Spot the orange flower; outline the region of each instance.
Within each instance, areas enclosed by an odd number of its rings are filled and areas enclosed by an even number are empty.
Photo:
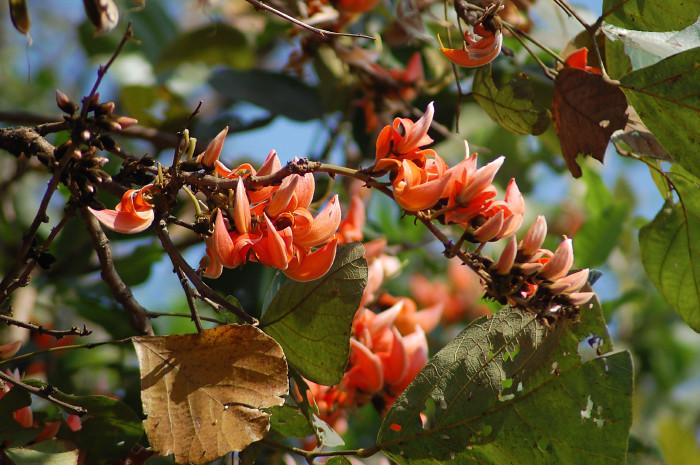
[[[474,33],[481,37],[477,41],[468,30],[464,32],[464,41],[463,48],[453,49],[444,47],[439,37],[441,52],[453,63],[463,67],[479,67],[487,64],[494,60],[500,53],[502,45],[502,34],[500,30],[492,31],[483,26],[480,22],[473,27]]]
[[[434,110],[433,104],[431,101],[422,117],[415,123],[407,118],[395,118],[392,124],[384,127],[378,136],[376,143],[376,149],[375,170],[382,171],[392,168],[392,164],[381,161],[386,158],[418,160],[421,165],[427,155],[436,153],[432,150],[420,150],[420,147],[430,144],[434,140],[427,134],[433,120]]]
[[[599,75],[602,74],[602,70],[598,67],[590,66],[587,65],[588,59],[588,49],[585,47],[583,47],[578,49],[573,52],[566,58],[565,63],[566,66],[583,70],[590,73]]]
[[[97,210],[87,207],[90,211],[102,224],[108,228],[121,233],[132,234],[144,231],[150,226],[154,218],[153,206],[150,201],[150,193],[154,185],[150,184],[138,189],[132,189],[128,190],[124,193],[120,202],[113,210],[109,209]]]
[[[340,224],[341,214],[337,196],[333,197],[314,218],[308,209],[314,194],[314,179],[312,173],[302,176],[295,174],[286,177],[276,190],[253,191],[258,203],[252,204],[249,191],[244,186],[243,173],[230,172],[230,177],[238,179],[235,192],[232,213],[233,219],[227,223],[220,209],[216,214],[213,234],[207,241],[207,259],[204,264],[204,275],[213,278],[220,276],[223,267],[235,268],[251,260],[279,269],[292,279],[299,281],[309,281],[319,278],[327,272],[334,260],[338,241],[334,237]],[[263,167],[267,170],[274,170],[276,155],[271,154]]]

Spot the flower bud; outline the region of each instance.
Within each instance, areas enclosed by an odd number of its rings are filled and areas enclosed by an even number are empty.
[[[59,108],[66,113],[72,115],[77,109],[77,105],[73,102],[70,99],[67,95],[60,90],[56,89],[55,94],[56,103]]]
[[[520,250],[525,257],[530,257],[536,253],[542,245],[547,235],[547,224],[544,216],[540,215],[537,218],[530,228],[521,242],[520,246]]]
[[[492,182],[496,174],[505,160],[505,157],[501,156],[476,171],[473,178],[469,181],[467,186],[457,197],[458,202],[463,205],[467,203],[476,195],[488,187]]]
[[[517,252],[517,242],[514,234],[507,239],[508,242],[503,250],[499,259],[495,266],[496,272],[501,275],[507,275],[510,271],[514,263]]]
[[[564,239],[557,248],[554,254],[544,266],[538,274],[542,277],[554,281],[566,275],[573,264],[574,259],[572,241],[571,239],[564,236]]]
[[[579,306],[583,305],[587,303],[594,297],[595,293],[593,292],[577,292],[579,293],[574,293],[567,295],[567,296],[572,306]]]
[[[126,116],[120,116],[116,118],[116,122],[120,125],[122,129],[125,129],[131,126],[138,124],[138,120],[137,119]]]
[[[576,292],[580,289],[587,283],[589,274],[589,269],[584,269],[563,277],[557,280],[549,286],[550,291],[555,294],[570,293]]]
[[[499,210],[497,214],[488,219],[485,223],[475,230],[473,235],[475,240],[479,243],[484,243],[490,241],[496,237],[503,227],[504,217],[503,211]]]

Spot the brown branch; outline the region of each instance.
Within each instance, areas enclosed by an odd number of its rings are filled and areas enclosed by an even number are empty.
[[[33,333],[43,334],[52,336],[58,339],[68,336],[78,336],[80,337],[89,335],[93,332],[87,328],[84,324],[82,329],[75,327],[65,330],[55,330],[46,328],[41,325],[37,325],[32,323],[28,323],[17,320],[7,315],[0,314],[0,321],[1,321],[8,325],[15,326],[27,329]]]
[[[48,385],[41,387],[36,387],[22,382],[1,371],[0,372],[0,380],[19,388],[29,393],[45,399],[52,403],[62,408],[69,413],[81,416],[86,414],[87,410],[83,407],[70,404],[59,399],[54,396],[55,390],[52,386]]]
[[[149,318],[153,319],[161,317],[170,317],[193,318],[190,314],[181,313],[163,312],[157,312],[149,311],[147,314]],[[219,324],[220,325],[224,325],[228,323],[214,318],[203,316],[199,316],[201,321],[206,321]]]
[[[347,37],[362,38],[374,40],[374,37],[362,34],[358,34],[338,32],[321,29],[310,25],[259,0],[245,0],[257,9],[262,9],[268,11],[293,24],[316,34],[325,39],[328,37]]]
[[[167,228],[167,224],[165,220],[160,220],[156,232],[166,253],[169,255],[174,265],[180,269],[187,277],[194,287],[204,300],[208,299],[213,302],[218,306],[228,309],[245,322],[257,325],[258,321],[247,313],[241,308],[228,301],[205,283],[197,273],[187,262],[176,247],[170,238]]]
[[[44,165],[48,166],[53,162],[55,147],[34,129],[25,127],[14,127],[12,128],[0,128],[0,148],[8,152],[17,157],[27,157],[36,156]]]
[[[130,289],[124,282],[116,270],[113,262],[112,253],[109,241],[96,218],[90,212],[86,207],[81,209],[82,216],[92,239],[94,248],[97,254],[100,264],[102,277],[116,299],[129,314],[132,327],[141,334],[153,335],[153,330],[150,321],[147,315],[147,310],[136,301]]]
[[[190,287],[186,277],[183,273],[182,269],[180,268],[173,262],[174,270],[177,275],[184,292],[186,296],[187,303],[190,310],[191,319],[195,325],[198,333],[201,333],[203,330],[201,319],[197,310],[192,291]],[[171,259],[172,262],[172,256]]]

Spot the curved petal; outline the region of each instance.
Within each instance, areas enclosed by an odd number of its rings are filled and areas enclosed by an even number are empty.
[[[295,244],[307,248],[316,246],[325,243],[336,234],[341,220],[341,211],[337,194],[330,200],[318,214],[314,219],[308,231],[304,234],[294,237]]]
[[[259,261],[264,264],[284,271],[287,269],[291,257],[288,253],[288,248],[283,235],[291,238],[291,228],[286,228],[280,233],[272,223],[267,215],[264,215],[265,221],[267,228],[261,241],[257,242],[253,247]]]
[[[236,185],[235,194],[235,202],[233,210],[234,214],[234,221],[236,228],[239,233],[247,233],[251,227],[251,219],[250,204],[246,192],[242,178],[239,177]]]
[[[334,262],[338,243],[337,239],[333,239],[324,246],[311,253],[305,255],[297,261],[292,261],[284,272],[287,277],[296,281],[306,282],[315,280],[325,275],[331,267]]]
[[[283,180],[278,190],[273,195],[265,210],[265,211],[270,217],[275,218],[283,212],[290,211],[289,207],[295,193],[297,185],[302,178],[296,174],[292,174]],[[296,209],[296,205],[291,209],[292,210]]]
[[[554,281],[566,275],[573,264],[574,258],[573,248],[571,239],[564,236],[566,238],[558,246],[554,254],[539,272],[539,275],[546,279]]]
[[[227,125],[223,130],[222,129],[208,145],[203,153],[198,156],[197,159],[202,165],[209,168],[214,167],[219,158],[226,138],[228,133],[229,128]]]
[[[547,225],[545,217],[541,215],[539,215],[531,226],[522,240],[519,247],[522,254],[526,257],[530,257],[537,253],[546,238],[547,232]]]
[[[458,194],[457,199],[459,203],[464,204],[468,203],[471,199],[491,185],[496,174],[505,160],[505,157],[501,156],[476,171],[472,179],[468,181],[466,188],[462,192]]]
[[[221,210],[217,210],[212,236],[209,241],[211,245],[211,251],[214,258],[224,266],[232,268],[239,264],[235,253],[234,243],[228,230],[222,214]]]
[[[435,329],[440,322],[444,308],[444,304],[440,301],[439,303],[416,312],[414,315],[415,322],[422,328],[424,332],[428,333]]]
[[[377,354],[382,364],[384,381],[390,385],[398,382],[403,378],[408,368],[408,357],[404,346],[403,339],[399,332],[396,328],[392,328],[392,344],[389,352],[381,353]]]
[[[281,163],[277,155],[277,153],[273,148],[268,154],[257,174],[260,175],[268,175],[273,173],[281,169]]]
[[[422,117],[409,127],[406,128],[406,133],[400,142],[395,147],[396,151],[401,154],[410,152],[433,142],[433,139],[428,136],[428,131],[432,123],[434,112],[434,107],[433,102],[430,102],[427,107]]]
[[[424,210],[433,206],[439,201],[445,188],[449,182],[451,177],[449,174],[445,174],[443,177],[417,185],[412,187],[407,184],[399,187],[394,186],[394,195],[397,202],[401,207],[409,211],[417,211]]]
[[[383,373],[383,369],[379,357],[358,341],[350,338],[352,367],[345,375],[345,382],[348,387],[353,387],[369,393],[373,393],[381,390],[384,384]]]
[[[141,232],[145,230],[150,226],[154,219],[154,213],[152,209],[145,212],[134,212],[132,213],[107,209],[97,210],[88,207],[89,211],[97,218],[99,222],[108,228],[115,231],[126,234],[133,234]]]
[[[345,217],[341,222],[339,226],[339,236],[342,238],[340,242],[347,243],[357,241],[362,241],[363,237],[363,229],[366,219],[366,212],[365,205],[362,199],[359,195],[353,195],[350,202],[350,206]]]
[[[223,271],[223,265],[216,255],[211,249],[212,247],[210,241],[207,242],[206,255],[202,259],[200,263],[200,268],[202,268],[202,274],[206,277],[212,279],[216,279],[220,277]]]
[[[504,220],[504,215],[503,210],[499,210],[495,215],[490,218],[478,228],[474,232],[474,239],[480,243],[484,243],[496,239],[503,226]]]
[[[312,202],[315,190],[315,181],[314,177],[312,173],[307,173],[302,176],[300,180],[296,186],[295,193],[297,201],[297,207],[304,208],[308,208],[311,203]]]

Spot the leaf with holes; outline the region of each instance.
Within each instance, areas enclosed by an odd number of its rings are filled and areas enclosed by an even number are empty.
[[[616,130],[624,128],[627,121],[626,110],[628,105],[624,93],[617,87],[604,81],[602,77],[577,68],[565,68],[560,70],[556,79],[552,111],[556,129],[567,166],[574,177],[581,177],[581,169],[576,160],[577,155],[591,156],[602,163],[610,137]]]
[[[533,84],[525,73],[518,73],[509,81],[500,86],[494,81],[491,65],[477,69],[475,74],[472,89],[472,95],[481,108],[496,122],[510,132],[521,135],[532,134],[536,135],[544,132],[550,124],[546,109],[537,105]]]
[[[342,377],[349,357],[349,343],[352,321],[367,282],[367,265],[364,255],[364,248],[359,242],[338,247],[334,263],[326,275],[317,280],[309,282],[298,282],[287,280],[282,284],[264,313],[261,322],[261,327],[278,341],[284,350],[290,364],[309,380],[326,385],[338,383]]]
[[[269,414],[261,410],[283,404],[283,397],[288,393],[287,366],[280,346],[271,338],[253,326],[227,325],[204,331],[200,334],[137,337],[133,339],[140,365],[143,410],[147,417],[144,424],[150,444],[161,455],[174,454],[176,462],[200,464],[208,462],[232,451],[241,451],[251,443],[261,439],[269,428]]]
[[[639,236],[642,262],[649,277],[667,301],[693,329],[700,332],[700,197],[696,194],[700,188],[700,180],[681,168],[677,166],[668,174],[680,198],[679,202],[668,201],[658,213],[652,222],[641,228]]]
[[[700,91],[698,85],[700,81],[700,46],[665,59],[654,65],[639,70],[625,76],[620,80],[622,88],[643,121],[675,161],[696,176],[700,176],[700,157],[697,152],[700,142]]]
[[[621,352],[590,355],[582,349],[594,347],[601,353],[610,350],[599,303],[593,302],[581,309],[581,322],[561,320],[553,329],[545,328],[531,313],[505,308],[489,319],[480,319],[470,325],[454,340],[434,356],[389,411],[380,429],[378,443],[390,457],[402,465],[454,464],[497,465],[508,463],[527,465],[558,463],[573,465],[618,465],[625,462],[629,427],[631,422],[632,367],[629,353]]]

